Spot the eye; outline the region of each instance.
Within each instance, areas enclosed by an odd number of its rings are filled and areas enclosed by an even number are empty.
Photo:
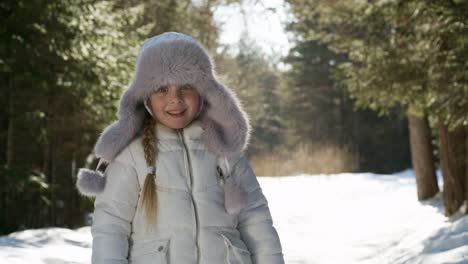
[[[163,86],[159,88],[156,90],[156,93],[161,94],[167,93],[168,92],[168,88],[167,86]]]
[[[186,92],[195,90],[196,89],[192,86],[188,84],[184,84],[186,85],[181,86],[180,90],[183,92]]]

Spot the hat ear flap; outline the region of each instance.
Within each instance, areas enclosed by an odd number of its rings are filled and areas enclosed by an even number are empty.
[[[124,92],[120,100],[118,114],[118,120],[114,122],[104,129],[97,142],[94,149],[97,156],[109,162],[113,160],[117,155],[134,137],[142,127],[145,115],[145,109],[142,103],[139,103],[135,97],[133,85]]]
[[[242,110],[240,102],[232,91],[222,85],[215,80],[211,80],[204,94],[204,107],[200,119],[204,127],[203,139],[208,149],[217,156],[231,156],[244,150],[247,146],[250,134],[250,127],[247,114]]]

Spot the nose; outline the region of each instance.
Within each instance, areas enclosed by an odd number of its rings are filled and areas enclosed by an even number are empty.
[[[180,103],[182,102],[182,98],[181,95],[178,90],[175,86],[171,86],[169,89],[168,94],[168,98],[169,104],[175,104]]]

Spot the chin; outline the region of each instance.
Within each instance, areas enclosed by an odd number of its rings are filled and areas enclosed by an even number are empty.
[[[189,124],[191,123],[189,122],[175,122],[177,123],[171,122],[164,122],[166,123],[162,123],[166,126],[173,129],[181,129],[185,127]]]
[[[191,124],[191,123],[194,119],[194,117],[186,116],[182,118],[180,119],[182,120],[174,120],[170,117],[164,117],[164,121],[161,121],[162,124],[172,129],[182,129],[185,127],[186,127]]]

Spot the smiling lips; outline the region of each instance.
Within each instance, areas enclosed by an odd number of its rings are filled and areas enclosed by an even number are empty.
[[[186,109],[182,110],[177,110],[167,111],[167,112],[170,116],[178,118],[183,116],[186,110]]]

